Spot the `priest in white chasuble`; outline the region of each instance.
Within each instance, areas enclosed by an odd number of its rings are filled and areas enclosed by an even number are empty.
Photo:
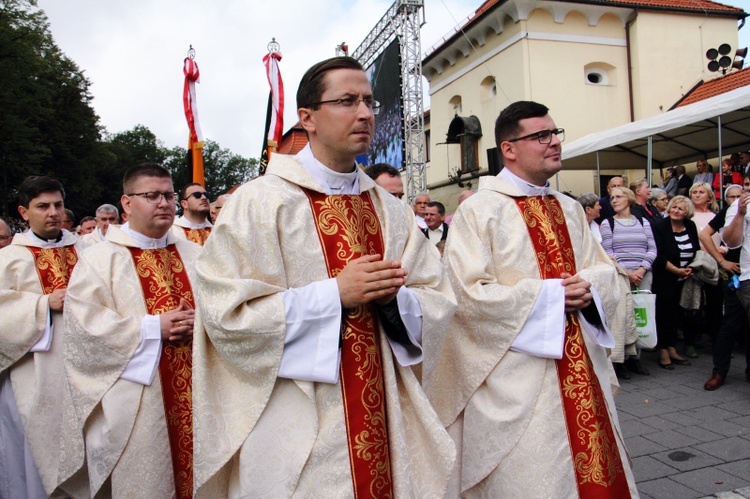
[[[212,224],[209,219],[210,207],[210,201],[209,194],[201,183],[190,183],[180,191],[180,204],[183,210],[183,215],[175,218],[174,224],[172,228],[174,235],[181,239],[186,239],[202,246],[209,236],[212,229]]]
[[[185,240],[178,240],[171,232],[177,198],[169,172],[157,164],[145,163],[127,170],[123,182],[124,194],[120,201],[130,219],[120,227],[110,226],[104,241],[84,251],[80,256],[79,267],[71,278],[65,313],[64,359],[69,392],[64,409],[63,458],[60,465],[61,488],[73,497],[111,497],[192,498],[192,335],[195,299],[192,288],[195,264],[201,246]]]
[[[426,392],[457,446],[457,464],[449,489],[448,497],[637,497],[637,491],[612,398],[616,380],[607,356],[615,341],[607,327],[621,298],[615,268],[588,229],[584,212],[577,202],[549,188],[549,179],[561,169],[561,145],[565,130],[557,128],[545,105],[522,100],[501,111],[495,130],[496,141],[503,158],[504,170],[481,184],[479,191],[460,206],[452,222],[444,254],[445,267],[459,304],[440,351],[427,351],[423,380]]]
[[[445,322],[454,309],[454,298],[442,275],[438,252],[421,234],[399,200],[377,185],[355,165],[355,157],[368,150],[378,107],[365,72],[356,60],[343,56],[315,64],[303,77],[297,96],[299,121],[309,136],[309,145],[296,156],[272,155],[265,175],[240,187],[227,201],[198,262],[196,326],[194,368],[196,496],[201,497],[442,497],[456,456],[453,444],[429,404],[411,367],[422,362],[422,345],[442,341]]]
[[[63,312],[68,281],[78,258],[77,236],[61,228],[64,217],[64,190],[60,181],[44,176],[26,178],[19,187],[19,214],[29,224],[29,232],[15,235],[10,245],[0,250],[0,314],[3,318],[3,325],[0,329],[0,496],[12,498],[42,498],[50,496],[57,485],[57,465],[60,453],[61,405],[64,382],[62,343]]]

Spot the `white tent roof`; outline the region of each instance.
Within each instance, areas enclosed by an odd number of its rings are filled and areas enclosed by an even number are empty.
[[[652,137],[652,168],[658,168],[696,161],[705,158],[715,158],[719,156],[719,143],[723,155],[750,149],[750,86],[745,86],[726,93],[654,116],[604,131],[590,134],[563,146],[563,170],[576,170],[597,169],[597,151],[600,170],[648,168],[648,136]],[[719,116],[722,125],[719,129]]]

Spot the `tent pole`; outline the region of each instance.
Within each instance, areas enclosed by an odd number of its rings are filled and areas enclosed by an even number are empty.
[[[648,180],[648,186],[650,187],[652,184],[652,171],[653,149],[653,136],[649,135],[648,138],[647,166],[646,171],[646,177]]]
[[[601,188],[601,176],[600,161],[599,152],[597,149],[596,154],[597,178],[598,179],[597,188],[597,194],[601,197],[602,197]]]

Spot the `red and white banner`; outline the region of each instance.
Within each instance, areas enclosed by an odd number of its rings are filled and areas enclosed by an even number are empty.
[[[184,109],[191,136],[192,143],[203,141],[202,133],[200,127],[198,116],[196,90],[195,84],[200,82],[200,74],[198,66],[194,59],[187,57],[184,61],[184,66],[183,70],[185,77],[183,96]]]
[[[276,146],[280,145],[283,133],[284,94],[283,83],[280,72],[278,63],[282,57],[279,51],[271,51],[263,59],[266,70],[268,80],[271,90],[271,102],[272,110],[270,118],[270,123],[267,130],[267,140],[272,140],[276,142]]]

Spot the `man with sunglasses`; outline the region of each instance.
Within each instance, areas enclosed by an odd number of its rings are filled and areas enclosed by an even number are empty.
[[[210,207],[210,197],[208,193],[202,185],[198,183],[191,183],[184,187],[180,193],[180,204],[183,210],[183,215],[176,218],[173,226],[172,231],[177,237],[191,241],[203,246],[212,229],[212,225],[209,219]]]
[[[425,351],[426,358],[437,357],[437,367],[423,378],[425,390],[460,452],[447,497],[634,497],[638,495],[619,426],[611,387],[616,383],[606,350],[615,344],[603,318],[614,313],[619,299],[616,269],[590,231],[584,211],[578,202],[551,189],[549,179],[561,170],[561,145],[565,131],[556,126],[546,106],[531,101],[515,102],[502,111],[495,125],[495,137],[505,168],[481,185],[478,192],[465,201],[453,220],[444,255],[444,264],[456,294],[458,307],[440,351]]]
[[[175,237],[171,230],[175,214],[177,198],[169,172],[158,164],[146,163],[129,169],[124,176],[121,204],[130,217],[126,225],[109,227],[106,240],[83,252],[79,260],[80,270],[71,277],[65,312],[65,369],[69,396],[66,400],[63,440],[64,458],[60,465],[61,488],[72,497],[192,497],[192,339],[195,299],[192,287],[196,258],[201,248],[195,244]]]
[[[422,342],[440,341],[444,323],[454,308],[452,295],[443,276],[439,258],[399,200],[381,188],[356,165],[355,158],[369,149],[378,108],[366,73],[355,59],[340,56],[314,65],[303,76],[297,95],[298,118],[310,142],[297,156],[272,155],[265,175],[241,186],[227,200],[198,261],[198,302],[195,347],[196,497],[443,497],[454,458],[453,444],[430,407],[411,366],[422,362]]]

